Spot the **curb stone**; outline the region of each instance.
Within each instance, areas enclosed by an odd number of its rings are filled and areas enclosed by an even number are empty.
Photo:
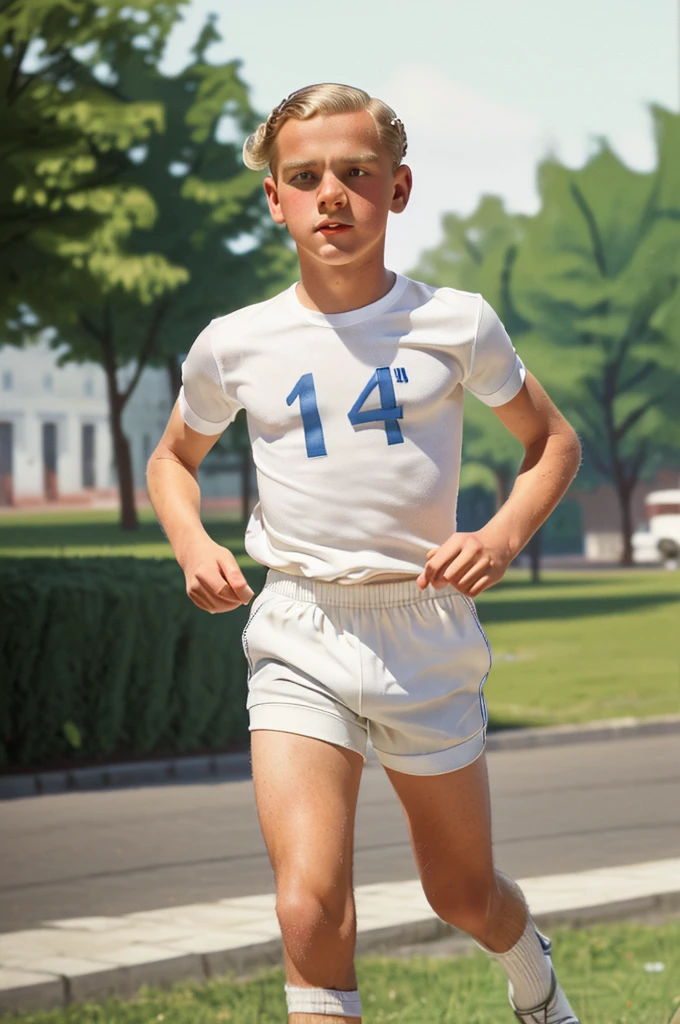
[[[487,747],[488,751],[527,749],[573,743],[594,742],[680,733],[680,714],[674,715],[653,716],[646,719],[639,719],[631,717],[589,722],[576,725],[562,725],[533,728],[508,729],[490,732],[487,736]]]
[[[32,972],[11,968],[0,968],[0,1012],[8,1012],[25,1008],[38,1009],[50,1009],[62,1007],[67,1003],[66,979],[44,973]]]
[[[0,776],[0,800],[69,792],[207,780],[224,781],[244,780],[251,777],[250,752],[174,758],[64,770]],[[624,739],[680,733],[680,714],[650,717],[646,719],[624,718],[591,722],[580,724],[498,730],[489,732],[487,738],[487,751],[523,750],[549,746]],[[369,745],[368,761],[376,760]]]
[[[232,754],[221,754],[192,757],[179,757],[153,761],[143,761],[64,770],[0,776],[0,800],[77,791],[84,791],[202,780],[231,781],[247,779],[251,777],[250,754],[246,751]]]

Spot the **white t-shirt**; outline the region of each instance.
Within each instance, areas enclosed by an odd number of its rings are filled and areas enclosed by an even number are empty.
[[[284,572],[320,580],[354,583],[420,574],[428,550],[443,543],[455,530],[462,437],[463,387],[492,408],[510,401],[521,388],[526,372],[499,318],[480,295],[422,284],[399,275],[389,293],[375,303],[346,313],[327,315],[301,306],[294,286],[269,300],[213,320],[194,342],[183,366],[183,385],[179,398],[181,414],[190,428],[207,435],[221,434],[242,407],[246,409],[260,499],[247,525],[246,550],[254,560]]]

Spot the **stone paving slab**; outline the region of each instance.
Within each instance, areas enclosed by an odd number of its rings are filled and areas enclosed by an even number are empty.
[[[231,971],[241,972],[281,961],[280,935],[274,909],[275,897],[272,893],[128,914],[120,917],[96,917],[44,922],[44,927],[0,935],[0,1011],[66,1005],[70,1002],[134,994],[141,985],[167,985],[186,978],[202,979]],[[536,920],[556,921],[625,918],[640,905],[649,906],[670,895],[680,903],[680,858],[519,880]],[[436,938],[454,931],[432,913],[417,879],[404,882],[366,885],[356,888],[359,952]]]
[[[66,930],[71,930],[89,932],[107,932],[113,929],[126,927],[126,919],[121,917],[107,917],[99,916],[97,917],[90,917],[59,920],[49,920],[44,923],[48,926],[55,928],[62,928]]]
[[[229,930],[242,927],[258,930],[258,925],[268,923],[272,916],[272,908],[268,906],[262,908],[241,906],[235,907],[223,904],[195,904],[171,908],[169,913],[165,910],[138,912],[127,915],[127,919],[135,924],[137,928],[161,929],[171,923],[171,927],[201,931],[206,928]]]
[[[200,935],[187,936],[181,939],[173,941],[167,944],[167,948],[172,948],[179,951],[197,953],[203,955],[236,949],[247,946],[252,946],[278,938],[278,927],[272,925],[270,933],[264,932],[241,932],[229,935],[222,932],[206,932]]]
[[[526,880],[521,883],[533,914],[548,913],[580,907],[592,907],[606,905],[624,900],[637,899],[680,891],[680,859],[675,859],[579,872],[568,875],[547,876]]]

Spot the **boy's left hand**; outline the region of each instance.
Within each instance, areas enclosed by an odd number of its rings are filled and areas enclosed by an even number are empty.
[[[421,590],[430,584],[437,590],[450,585],[463,594],[472,598],[499,582],[505,574],[512,557],[506,545],[494,541],[481,530],[474,533],[454,533],[443,545],[428,552],[426,565],[416,581]]]

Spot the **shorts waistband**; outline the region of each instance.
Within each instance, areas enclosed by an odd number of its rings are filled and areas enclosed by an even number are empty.
[[[444,590],[438,590],[431,586],[421,591],[415,580],[389,581],[371,584],[345,584],[307,579],[303,577],[294,576],[270,569],[267,575],[265,587],[289,599],[352,609],[393,607],[449,597],[457,592],[451,588]]]

